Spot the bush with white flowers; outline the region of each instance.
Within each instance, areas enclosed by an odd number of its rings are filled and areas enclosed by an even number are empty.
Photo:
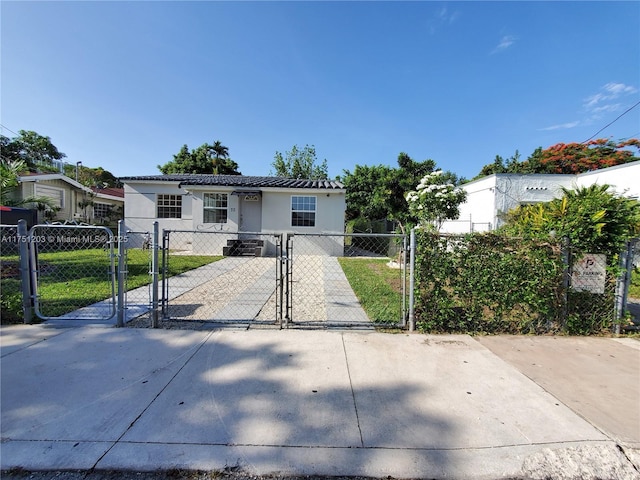
[[[418,218],[421,226],[427,228],[433,228],[438,231],[446,220],[456,220],[459,216],[459,205],[463,203],[466,199],[466,191],[450,183],[446,182],[442,175],[442,170],[438,170],[424,176],[417,186],[415,191],[411,191],[406,194],[405,198],[409,206],[410,212]]]

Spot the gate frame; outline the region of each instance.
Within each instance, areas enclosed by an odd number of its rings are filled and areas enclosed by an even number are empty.
[[[287,308],[287,313],[285,325],[288,329],[289,323],[293,323],[293,264],[295,257],[293,250],[294,241],[293,240],[296,236],[303,237],[343,237],[343,255],[333,257],[340,258],[359,258],[357,257],[345,257],[344,252],[344,239],[348,237],[383,238],[402,238],[402,263],[401,267],[402,289],[401,319],[394,324],[387,324],[406,329],[413,316],[413,287],[407,292],[407,281],[413,286],[413,257],[411,260],[411,265],[407,254],[409,249],[413,255],[414,242],[408,244],[409,236],[405,233],[309,233],[303,232],[301,233],[287,233],[287,253],[286,258],[287,266],[286,270],[288,290],[286,298]],[[415,329],[415,325],[410,330]]]
[[[159,328],[159,316],[166,321],[171,320],[169,313],[169,285],[168,266],[170,246],[170,233],[197,233],[215,235],[253,235],[261,237],[269,237],[274,239],[276,264],[275,273],[275,323],[282,328],[283,323],[282,310],[283,294],[282,296],[283,286],[282,262],[287,258],[282,255],[282,243],[283,234],[274,232],[248,232],[220,230],[212,231],[177,229],[162,229],[162,247],[159,246],[158,237],[157,222],[154,222],[154,237],[153,244],[155,249],[156,265],[155,269],[157,273],[154,277],[153,290],[156,294],[152,317],[152,328]],[[161,264],[157,260],[158,249],[162,249]],[[160,297],[156,296],[160,285]]]
[[[115,257],[114,248],[115,238],[112,231],[107,227],[103,226],[91,225],[38,224],[31,227],[28,234],[29,249],[29,259],[32,287],[31,296],[33,303],[33,310],[38,317],[43,320],[56,320],[61,318],[43,315],[40,309],[40,304],[38,292],[38,276],[39,270],[37,261],[36,246],[38,238],[34,233],[38,227],[43,227],[56,229],[87,230],[103,230],[107,235],[108,241],[104,244],[109,246],[109,267],[108,276],[111,286],[111,297],[103,301],[109,300],[110,314],[108,317],[91,318],[81,317],[65,317],[65,320],[76,320],[80,321],[89,320],[97,320],[104,321],[109,320],[115,317],[117,313],[116,304]]]

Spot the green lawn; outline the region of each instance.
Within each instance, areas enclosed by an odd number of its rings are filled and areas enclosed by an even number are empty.
[[[640,299],[640,269],[637,268],[632,271],[632,279],[631,284],[629,290],[629,297],[637,299]]]
[[[38,255],[38,266],[40,273],[38,289],[41,313],[48,317],[55,317],[74,310],[110,298],[112,290],[109,278],[110,262],[109,253],[102,249],[87,249],[73,251],[42,253]],[[18,256],[1,256],[2,269],[1,296],[2,323],[14,323],[23,321],[21,301],[20,281],[17,272]],[[128,252],[128,266],[127,289],[130,290],[151,283],[150,268],[150,252],[131,248]],[[220,260],[220,256],[178,255],[171,257],[168,267],[168,275],[172,276]]]
[[[341,257],[339,262],[350,284],[366,313],[372,321],[383,323],[395,323],[402,321],[402,270],[387,267],[389,259],[351,258]]]

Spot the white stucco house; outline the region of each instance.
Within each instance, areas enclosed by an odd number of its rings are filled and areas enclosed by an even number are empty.
[[[125,222],[127,229],[134,231],[152,231],[154,222],[158,221],[160,230],[180,230],[193,232],[189,240],[179,247],[197,253],[223,254],[223,248],[229,246],[229,241],[235,239],[258,239],[265,234],[296,233],[329,234],[343,235],[346,205],[344,187],[340,182],[329,180],[310,180],[255,176],[195,174],[174,174],[130,177],[121,178],[125,193]],[[271,255],[275,249],[273,243],[264,237],[264,248],[257,254]],[[342,252],[342,237],[336,237],[335,254]],[[198,235],[198,232],[219,232],[220,242],[214,242],[215,235]]]
[[[546,202],[562,196],[562,188],[572,189],[597,184],[602,185],[606,184],[611,186],[611,191],[631,198],[640,199],[640,161],[620,165],[575,175],[571,174],[494,174],[472,181],[461,186],[467,193],[467,201],[460,206],[460,216],[458,220],[445,222],[441,229],[441,233],[464,233],[494,230],[503,224],[502,215],[519,205]]]

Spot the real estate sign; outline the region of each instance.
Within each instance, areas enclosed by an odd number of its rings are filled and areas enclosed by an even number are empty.
[[[606,268],[606,255],[602,254],[586,254],[576,262],[573,266],[571,278],[571,286],[574,291],[580,291],[601,294],[605,292]]]

